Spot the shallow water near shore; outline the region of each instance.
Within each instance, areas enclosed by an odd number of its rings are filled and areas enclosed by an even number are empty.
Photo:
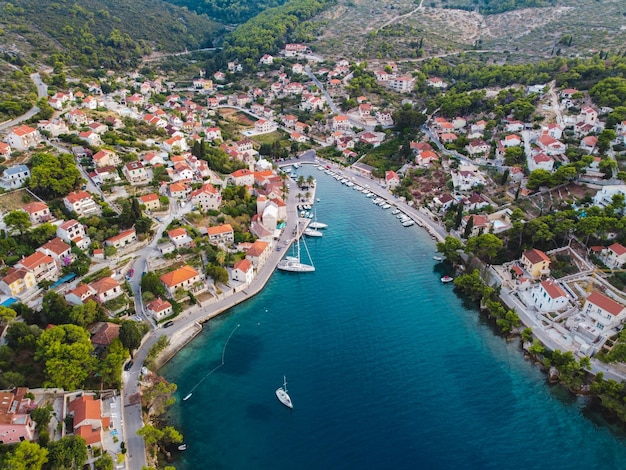
[[[169,415],[183,433],[188,447],[175,464],[178,470],[270,468],[324,469],[451,468],[517,468],[586,469],[621,468],[626,460],[625,435],[584,416],[589,413],[583,400],[569,398],[546,384],[545,375],[522,357],[518,343],[505,341],[453,292],[453,286],[440,284],[442,266],[432,259],[436,246],[427,233],[416,226],[404,228],[390,212],[372,204],[371,200],[311,166],[304,165],[297,173],[318,179],[317,219],[329,225],[322,238],[306,240],[317,271],[309,274],[275,273],[261,294],[204,325],[204,331],[160,371],[168,380],[178,383],[177,401]],[[279,403],[274,392],[281,385],[285,374],[294,407],[291,411]],[[223,360],[224,365],[208,376]],[[192,398],[181,401],[192,390]]]

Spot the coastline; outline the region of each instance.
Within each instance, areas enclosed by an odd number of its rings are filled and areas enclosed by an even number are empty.
[[[155,360],[155,372],[166,364],[202,331],[202,325],[221,314],[260,293],[269,281],[284,253],[274,250],[249,286],[240,291],[226,295],[212,303],[205,306],[196,305],[181,315],[183,316],[174,324],[178,327],[171,330],[170,343]],[[368,179],[350,168],[340,168],[334,165],[332,172],[350,172],[352,179],[363,186],[370,183],[376,183],[368,189],[378,196],[384,198],[393,206],[401,209],[436,241],[441,241],[445,239],[444,229],[440,226],[428,215],[398,199],[390,193],[388,189],[382,187],[373,179]],[[294,231],[297,223],[303,220],[298,217],[297,206],[299,202],[295,200],[294,191],[290,191],[288,198],[288,215],[287,224],[277,243],[288,249],[295,240],[291,235]],[[284,162],[285,166],[297,163],[311,165],[317,165],[321,161],[332,164],[321,159],[312,159],[308,160],[294,159]],[[315,201],[316,187],[310,200]],[[308,224],[310,220],[306,219],[304,224]],[[292,184],[296,183],[291,179]],[[210,312],[205,311],[210,308]]]

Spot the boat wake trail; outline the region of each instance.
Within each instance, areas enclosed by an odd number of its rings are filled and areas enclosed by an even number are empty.
[[[220,368],[225,364],[225,353],[228,343],[235,332],[239,328],[240,324],[237,325],[230,334],[225,343],[222,352],[221,363],[205,375],[199,382],[195,384],[187,395],[183,399],[183,401],[190,399],[192,395],[195,390],[203,381]]]

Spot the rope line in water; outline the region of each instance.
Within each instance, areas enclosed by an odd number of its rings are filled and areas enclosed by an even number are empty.
[[[187,396],[188,398],[192,394],[199,385],[209,376],[220,368],[225,364],[225,353],[228,343],[235,332],[240,325],[241,324],[237,324],[237,325],[230,334],[226,342],[223,347],[221,364],[218,365],[208,373],[192,388]]]

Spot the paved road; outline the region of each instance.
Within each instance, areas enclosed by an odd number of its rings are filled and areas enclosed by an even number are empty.
[[[22,122],[30,119],[40,111],[40,107],[34,105],[31,109],[22,115],[4,123],[0,124],[0,130],[2,130],[16,126]],[[38,98],[42,98],[47,97],[47,86],[41,79],[39,73],[34,73],[30,75],[31,80],[33,81],[37,88],[38,94]]]
[[[153,328],[134,355],[134,363],[130,371],[123,373],[124,430],[126,436],[127,454],[127,468],[131,470],[139,470],[146,465],[145,443],[143,439],[135,433],[143,426],[139,396],[139,375],[149,349],[158,339],[161,335],[165,335],[171,340],[174,336],[179,335],[195,323],[203,322],[236,305],[252,297],[261,291],[273,273],[278,262],[282,258],[284,251],[278,252],[274,250],[267,261],[258,271],[250,286],[242,291],[220,299],[214,303],[204,308],[197,306],[190,309],[175,321],[174,325],[168,328],[155,328],[153,322],[149,320]],[[139,314],[145,318],[140,298],[139,284],[146,258],[152,255],[159,237],[158,232],[152,243],[138,252],[141,254],[134,264],[134,274],[131,281]],[[288,218],[286,227],[281,237],[277,242],[277,246],[285,246],[285,241],[289,244],[293,242],[292,234],[298,221],[296,191],[289,191],[287,201]],[[159,233],[163,230],[172,219],[179,216],[178,209],[174,209],[170,216],[161,223]],[[303,158],[290,160],[284,162],[302,162],[315,157],[308,151]]]

